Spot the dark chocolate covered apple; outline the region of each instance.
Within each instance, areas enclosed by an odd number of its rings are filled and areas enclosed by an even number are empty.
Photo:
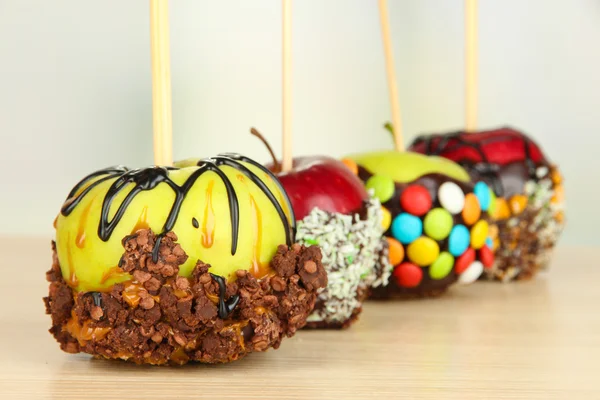
[[[381,202],[384,215],[384,225],[389,246],[389,259],[394,268],[389,284],[380,286],[373,291],[374,297],[383,298],[394,297],[433,296],[442,293],[454,282],[470,283],[479,278],[485,267],[491,267],[493,259],[488,231],[487,213],[494,208],[494,199],[491,191],[483,181],[476,191],[467,172],[457,164],[441,157],[430,157],[410,152],[383,151],[350,156],[346,159],[358,164],[358,175]]]
[[[487,182],[493,189],[497,198],[495,212],[491,213],[496,225],[491,230],[496,259],[493,267],[485,271],[488,277],[504,281],[531,278],[538,271],[545,268],[550,260],[551,252],[559,237],[564,225],[564,208],[562,178],[556,166],[547,159],[540,148],[533,140],[523,133],[510,128],[503,128],[494,130],[470,133],[456,132],[440,135],[428,135],[417,138],[410,148],[414,151],[445,157],[463,165],[473,179]]]
[[[105,169],[89,175],[76,185],[67,198],[56,221],[53,265],[47,276],[50,282],[50,294],[45,299],[47,311],[52,317],[52,333],[65,351],[72,353],[85,352],[97,357],[153,364],[199,362],[214,363],[233,361],[249,353],[278,347],[283,337],[290,336],[304,325],[315,304],[317,292],[328,283],[318,247],[295,244],[293,240],[295,219],[289,200],[276,179],[266,168],[245,157],[229,154],[199,161],[178,163],[175,167],[153,167],[133,170],[123,167]]]

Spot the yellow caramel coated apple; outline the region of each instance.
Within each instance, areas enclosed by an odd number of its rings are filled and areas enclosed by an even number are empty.
[[[231,278],[238,269],[247,269],[258,279],[270,274],[269,264],[279,244],[292,243],[294,217],[286,194],[270,172],[252,160],[232,153],[198,161],[184,161],[173,167],[153,167],[131,170],[124,167],[110,168],[96,172],[83,179],[70,193],[56,221],[56,246],[63,277],[77,291],[108,290],[116,283],[131,279],[129,275],[120,270],[119,261],[124,252],[122,240],[140,229],[150,229],[159,236],[171,230],[178,236],[178,242],[189,257],[180,268],[179,275],[189,277],[198,259],[211,265],[210,273]]]

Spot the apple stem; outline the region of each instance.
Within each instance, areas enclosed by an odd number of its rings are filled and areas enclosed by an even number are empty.
[[[273,160],[274,170],[273,172],[277,173],[281,171],[281,163],[278,161],[276,156],[272,148],[268,142],[262,134],[257,130],[253,127],[250,129],[250,133],[256,137],[263,142],[271,156]]]
[[[384,125],[384,128],[389,131],[393,138],[394,134],[394,129],[391,123],[390,122],[386,122]]]

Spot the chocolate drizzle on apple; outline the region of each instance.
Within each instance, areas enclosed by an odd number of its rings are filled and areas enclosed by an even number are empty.
[[[216,281],[219,287],[218,312],[219,318],[226,319],[233,311],[237,305],[240,299],[239,295],[235,295],[230,297],[229,301],[225,301],[226,291],[226,280],[222,276],[216,275],[211,273],[212,278]]]
[[[469,134],[461,131],[439,135],[423,135],[416,138],[410,148],[418,146],[424,146],[423,153],[435,156],[442,156],[447,153],[459,150],[462,147],[467,147],[472,149],[477,152],[482,161],[476,161],[466,157],[454,160],[464,167],[473,171],[479,176],[487,180],[491,185],[496,195],[501,197],[506,195],[507,190],[501,178],[502,171],[504,166],[490,161],[483,148],[483,146],[496,142],[500,142],[510,140],[514,140],[517,136],[508,133],[503,135],[490,136],[488,139],[475,142],[464,138]],[[531,152],[531,146],[537,146],[534,142],[525,135],[520,134],[519,137],[523,144],[524,163],[527,170],[517,176],[519,182],[523,183],[530,179],[536,179],[536,163],[532,157]],[[515,168],[507,168],[507,173],[512,175],[516,173]]]
[[[155,263],[158,259],[158,249],[163,235],[172,230],[175,224],[184,199],[199,177],[209,170],[216,173],[224,184],[227,192],[232,226],[232,240],[231,255],[236,254],[239,235],[239,205],[237,196],[231,181],[218,166],[224,165],[234,168],[242,173],[258,186],[276,208],[286,233],[286,242],[288,246],[292,245],[293,232],[295,231],[295,219],[291,205],[282,187],[272,173],[257,163],[250,159],[237,154],[224,154],[216,157],[200,160],[197,164],[199,168],[191,174],[181,186],[177,184],[169,178],[168,172],[180,168],[170,167],[160,167],[156,166],[142,169],[129,169],[123,166],[113,167],[97,171],[89,175],[79,182],[70,192],[61,210],[63,216],[68,216],[91,190],[103,182],[116,178],[108,190],[102,202],[101,215],[98,230],[98,236],[103,241],[108,241],[131,203],[139,193],[153,189],[161,183],[167,184],[175,194],[175,199],[163,228],[162,233],[158,235],[152,255]],[[274,195],[260,178],[240,162],[245,162],[259,168],[269,176],[278,186],[282,193],[291,216],[292,226]],[[116,197],[126,189],[130,187],[130,182],[135,184],[127,194],[112,218],[109,217],[110,208]]]

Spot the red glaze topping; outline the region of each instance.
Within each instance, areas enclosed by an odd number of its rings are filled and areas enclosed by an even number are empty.
[[[545,158],[539,146],[531,139],[523,133],[506,127],[499,129],[469,133],[459,132],[442,135],[422,136],[416,139],[408,150],[431,155],[438,155],[460,163],[467,161],[474,163],[481,162],[495,164],[503,166],[515,162],[547,163]]]

